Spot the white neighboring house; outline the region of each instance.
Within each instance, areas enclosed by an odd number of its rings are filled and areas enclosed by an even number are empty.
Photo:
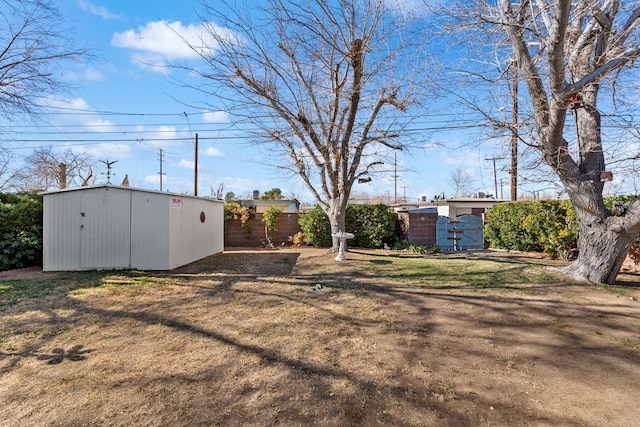
[[[474,215],[484,218],[484,214],[492,207],[496,204],[509,201],[506,200],[482,197],[456,197],[448,199],[443,199],[427,202],[400,203],[392,205],[396,211],[411,211],[415,209],[428,208],[436,208],[438,215],[452,218],[456,218],[465,215]]]
[[[43,193],[43,271],[54,271],[112,269],[170,270],[224,250],[224,202],[220,200],[109,185],[93,186]]]

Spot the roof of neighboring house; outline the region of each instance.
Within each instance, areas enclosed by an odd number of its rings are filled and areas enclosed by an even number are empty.
[[[441,206],[448,206],[467,207],[472,206],[481,208],[482,207],[491,207],[498,203],[506,202],[509,200],[501,199],[487,198],[465,197],[460,197],[456,198],[452,198],[439,200],[438,201],[422,202],[398,203],[389,205],[396,210],[412,210],[426,208],[431,208]]]
[[[296,199],[281,199],[277,200],[263,199],[243,199],[241,200],[234,200],[239,204],[250,208],[254,208],[258,209],[258,206],[265,208],[272,205],[281,206],[286,205],[293,208],[296,213],[299,209],[300,202]]]

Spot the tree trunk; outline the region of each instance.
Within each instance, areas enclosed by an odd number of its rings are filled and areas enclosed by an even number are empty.
[[[574,280],[587,283],[604,283],[613,284],[632,243],[637,237],[637,233],[630,233],[626,218],[613,216],[606,207],[602,196],[604,183],[601,179],[601,174],[605,169],[604,153],[602,149],[600,115],[596,105],[599,86],[593,83],[580,92],[581,100],[572,109],[576,124],[576,135],[579,158],[577,160],[577,170],[570,168],[556,168],[556,172],[561,179],[572,202],[579,226],[578,249],[578,256],[575,262],[561,270]]]
[[[563,273],[578,281],[588,283],[601,283],[614,284],[631,245],[637,236],[622,231],[615,220],[602,224],[593,223],[589,226],[581,226],[578,244],[579,253],[577,259],[570,265],[561,269]]]
[[[336,200],[327,213],[330,221],[331,233],[346,232],[345,218],[346,214],[346,203],[341,200]],[[332,245],[331,252],[336,252],[339,250],[340,240],[334,237],[332,239]],[[346,240],[345,242],[345,251],[346,249]]]
[[[602,283],[613,284],[629,251],[632,244],[638,236],[638,215],[626,211],[620,216],[613,216],[605,206],[602,197],[602,183],[594,178],[590,180],[590,174],[586,173],[577,181],[564,181],[565,187],[571,200],[579,227],[578,247],[578,258],[570,265],[560,270],[572,279],[586,283]]]

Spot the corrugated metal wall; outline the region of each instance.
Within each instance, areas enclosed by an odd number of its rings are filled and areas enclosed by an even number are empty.
[[[69,190],[44,194],[44,213],[43,270],[48,271],[134,268],[145,270],[160,270],[171,269],[223,251],[224,240],[223,201],[218,201],[121,187],[104,186]]]
[[[130,264],[130,213],[131,209],[130,196],[130,191],[107,187],[88,192],[80,192],[82,206],[80,231],[81,235],[80,262],[80,269],[95,269],[128,268]]]
[[[173,197],[170,204],[169,216],[170,256],[171,268],[186,264],[202,258],[214,253],[222,252],[224,248],[224,241],[223,202],[217,203],[208,200],[185,197]],[[200,219],[204,218],[204,222]]]
[[[43,204],[43,271],[60,270],[76,270],[80,269],[81,234],[80,229],[81,198],[69,193],[61,193],[56,197],[43,197]]]
[[[169,220],[169,210],[168,201],[170,196],[143,192],[132,192],[131,227],[131,266],[144,266],[144,269],[155,270],[170,269],[169,256],[169,235],[167,227]]]

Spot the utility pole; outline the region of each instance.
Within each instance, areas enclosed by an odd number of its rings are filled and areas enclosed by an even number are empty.
[[[196,133],[195,136],[195,156],[194,175],[194,196],[198,196],[198,133]]]
[[[511,186],[510,201],[517,201],[517,184],[518,162],[518,119],[519,114],[518,97],[518,84],[519,80],[517,64],[515,58],[512,64],[513,81],[512,94],[512,124],[511,129],[512,133],[511,146]]]
[[[495,192],[494,194],[497,199],[498,196],[498,186],[497,179],[496,164],[496,160],[500,160],[505,158],[503,157],[494,157],[490,158],[485,158],[486,161],[493,161],[494,181]]]
[[[394,176],[393,174],[394,182],[394,203],[397,203],[397,177],[398,179],[397,170],[397,153],[394,152]]]
[[[160,170],[159,174],[160,180],[160,191],[163,191],[163,152],[162,148],[159,148],[159,154]]]
[[[408,188],[408,186],[401,186],[402,189],[403,187],[403,203],[406,203],[406,188]]]

